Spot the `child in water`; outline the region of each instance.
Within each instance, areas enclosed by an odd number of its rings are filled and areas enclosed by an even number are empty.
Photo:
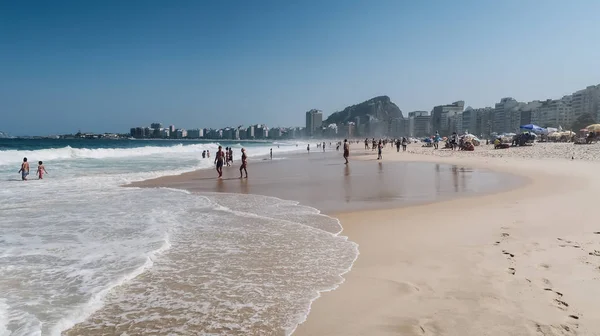
[[[43,179],[43,174],[46,173],[47,175],[47,172],[44,166],[42,161],[39,161],[38,164],[37,172],[38,176],[39,179]]]

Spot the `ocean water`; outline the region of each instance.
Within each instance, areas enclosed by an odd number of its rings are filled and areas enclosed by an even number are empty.
[[[0,309],[0,335],[89,335],[100,334],[135,335],[161,334],[218,335],[289,335],[306,316],[312,302],[321,292],[335,288],[358,254],[356,245],[338,234],[342,228],[337,220],[320,214],[318,210],[289,201],[254,195],[213,194],[197,195],[178,190],[123,188],[122,184],[155,177],[212,167],[212,159],[201,159],[202,150],[209,149],[214,156],[218,144],[206,142],[80,140],[12,140],[0,139]],[[238,160],[241,146],[246,147],[251,161],[267,154],[272,147],[277,158],[302,148],[294,143],[224,142],[223,147],[234,147],[234,159]],[[22,182],[17,172],[23,157],[28,157],[31,165],[30,181]],[[34,174],[38,160],[43,160],[49,174],[40,182]]]

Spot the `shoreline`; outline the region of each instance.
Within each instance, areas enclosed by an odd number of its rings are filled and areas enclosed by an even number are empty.
[[[159,186],[168,186],[174,188],[187,190],[194,193],[206,191],[206,189],[196,189],[190,185],[191,181],[195,181],[193,185],[204,184],[206,180],[213,182],[216,178],[208,178],[205,176],[214,174],[213,170],[205,169],[170,177],[164,177],[132,184],[133,187],[142,187],[151,188]],[[317,291],[317,296],[311,299],[307,312],[303,319],[288,335],[302,333],[304,323],[310,322],[314,313],[311,313],[315,304],[325,297],[338,290],[346,283],[348,274],[352,274],[355,263],[359,260],[362,253],[359,246],[357,251],[357,255],[350,266],[344,273],[340,274],[341,282],[336,284],[331,289],[321,290]],[[403,204],[398,202],[384,205],[383,207],[373,208],[364,207],[357,210],[358,213],[368,211],[379,212],[389,210],[394,210],[399,207],[409,209],[415,207],[428,206],[442,202],[453,201],[446,199],[437,199],[427,202],[419,202],[416,204],[411,203]],[[317,210],[324,215],[334,218],[340,223],[341,230],[336,235],[347,237],[347,239],[360,245],[361,244],[346,234],[345,218],[346,214],[355,212],[323,211],[323,209],[311,204],[306,204],[296,199],[293,200],[299,203],[310,206]],[[459,199],[464,199],[480,197],[502,193],[509,192],[515,188],[524,188],[524,186],[519,187],[512,185],[511,187],[495,188],[483,192],[479,192],[471,194],[465,193],[460,194]],[[354,165],[370,164],[367,162],[360,162],[372,159],[372,152],[362,153],[358,151],[354,156],[355,160]],[[269,160],[260,160],[251,165],[253,169],[260,170],[259,165],[265,165],[274,164]],[[326,153],[327,159],[332,158],[337,159],[338,152]],[[306,156],[295,152],[296,159],[305,160]],[[464,167],[464,163],[458,162],[449,163],[445,161],[444,165],[457,164]],[[221,190],[216,192],[235,193],[243,193],[241,189],[239,192],[232,191]],[[276,197],[282,199],[291,199],[275,195],[266,195],[272,197]],[[226,183],[235,183],[227,180],[236,180],[225,177]],[[414,160],[410,163],[419,163],[425,161],[419,160]],[[478,167],[478,169],[484,169],[487,171],[486,167]],[[320,162],[320,166],[328,163]],[[233,167],[235,173],[237,167]],[[251,173],[251,179],[255,175]]]
[[[427,149],[418,149],[412,153],[396,155],[384,154],[384,161],[459,163],[467,166],[520,175],[527,178],[527,183],[511,190],[478,196],[474,199],[468,196],[457,199],[393,209],[336,213],[348,238],[359,244],[361,253],[343,285],[335,291],[326,293],[312,305],[308,319],[296,329],[295,335],[508,335],[533,335],[543,333],[547,335],[588,335],[600,330],[600,319],[592,315],[600,306],[585,299],[592,293],[600,294],[593,281],[600,280],[600,259],[593,247],[600,247],[600,227],[587,222],[585,212],[573,209],[594,210],[594,204],[588,200],[599,185],[589,186],[597,163],[549,159],[545,161],[513,158],[449,157],[415,153]],[[570,210],[553,218],[545,213],[541,223],[530,213],[554,207]],[[562,268],[572,270],[571,263],[579,263],[585,258],[572,280],[569,276],[570,271],[558,272],[550,270]],[[569,254],[563,262],[560,254],[570,244],[575,247],[576,258]],[[566,195],[587,194],[581,205]],[[571,225],[554,226],[578,221],[581,230],[574,230]],[[453,225],[445,224],[448,217]],[[587,172],[578,176],[573,172]]]
[[[559,246],[576,242],[581,251],[590,253],[582,268],[592,265],[591,270],[578,270],[577,276],[595,281],[596,266],[600,270],[600,258],[595,260],[593,245],[600,242],[600,234],[594,236],[591,224],[576,218],[580,231],[563,225],[577,206],[567,195],[587,195],[598,186],[589,183],[597,163],[588,161],[547,160],[489,157],[450,152],[426,153],[427,149],[413,148],[408,153],[397,153],[390,149],[384,149],[384,160],[374,166],[373,152],[354,148],[350,168],[354,174],[374,174],[378,165],[381,175],[394,175],[394,167],[405,169],[407,163],[415,164],[420,169],[439,164],[443,167],[463,167],[520,177],[518,186],[514,183],[484,192],[450,194],[428,202],[404,203],[388,196],[374,200],[384,205],[379,207],[363,206],[374,201],[363,202],[350,192],[352,207],[308,204],[300,200],[266,192],[271,189],[285,193],[280,185],[291,183],[299,188],[300,198],[321,197],[341,197],[344,193],[332,194],[326,186],[316,194],[308,194],[302,189],[314,175],[301,166],[298,172],[286,170],[293,160],[251,160],[250,180],[226,177],[224,182],[215,180],[213,169],[206,169],[134,183],[126,186],[153,188],[162,187],[187,190],[191,192],[258,194],[296,202],[313,208],[339,222],[342,230],[336,234],[359,245],[359,251],[349,268],[340,275],[341,282],[327,290],[317,290],[317,296],[312,298],[303,321],[286,335],[417,335],[432,334],[455,335],[487,334],[492,335],[532,335],[542,332],[548,335],[576,335],[580,332],[600,330],[600,319],[591,317],[597,305],[585,305],[586,293],[600,293],[587,283],[574,286],[565,275],[571,272],[565,265],[582,260],[583,256],[561,261]],[[338,163],[337,151],[327,155],[288,153],[325,170],[316,176],[342,190],[326,171],[339,174],[349,169]],[[534,216],[531,212],[562,207],[570,211],[555,218],[546,214]],[[594,209],[591,199],[586,199],[579,208],[584,217]],[[384,180],[371,188],[387,187],[394,180]],[[271,174],[282,168],[286,174],[278,177]],[[548,229],[537,221],[554,224]],[[237,173],[236,165],[228,173]]]

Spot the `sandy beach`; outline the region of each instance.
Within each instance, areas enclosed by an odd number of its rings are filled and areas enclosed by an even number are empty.
[[[314,303],[307,322],[299,326],[295,335],[600,335],[600,301],[595,299],[600,295],[600,226],[595,218],[600,182],[597,175],[599,154],[597,146],[575,146],[571,144],[537,144],[532,147],[493,151],[482,146],[474,152],[456,152],[409,146],[409,153],[386,153],[384,163],[399,161],[437,162],[483,168],[527,177],[530,183],[513,190],[471,199],[462,199],[406,208],[337,214],[344,227],[344,234],[359,244],[360,256],[342,286],[335,291],[327,293]]]
[[[353,146],[350,167],[343,166],[337,152],[270,162],[255,162],[250,165],[250,180],[240,180],[236,167],[226,169],[224,181],[216,181],[214,170],[205,170],[136,183],[137,187],[169,187],[204,193],[221,192],[265,195],[294,200],[320,209],[338,218],[343,226],[342,234],[358,244],[360,253],[350,272],[344,275],[345,281],[336,290],[323,293],[312,305],[308,319],[296,328],[295,335],[600,335],[600,302],[596,298],[600,296],[600,226],[595,219],[600,182],[596,174],[600,165],[597,146],[575,146],[571,144],[540,144],[530,147],[495,150],[483,145],[472,152],[435,150],[414,144],[404,154],[388,147],[384,151],[384,160],[377,161],[373,152]],[[409,197],[421,191],[421,197]]]

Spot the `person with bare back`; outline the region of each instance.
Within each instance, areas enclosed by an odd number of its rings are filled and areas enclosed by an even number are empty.
[[[225,158],[225,154],[222,149],[222,146],[219,146],[216,154],[214,163],[216,164],[216,169],[219,175],[218,178],[222,178],[222,170],[224,163]]]
[[[247,167],[247,158],[244,147],[241,149],[242,155],[242,159],[241,157],[242,163],[239,170],[240,170],[240,179],[243,178],[242,173],[243,170],[245,173],[245,178],[248,178]]]

